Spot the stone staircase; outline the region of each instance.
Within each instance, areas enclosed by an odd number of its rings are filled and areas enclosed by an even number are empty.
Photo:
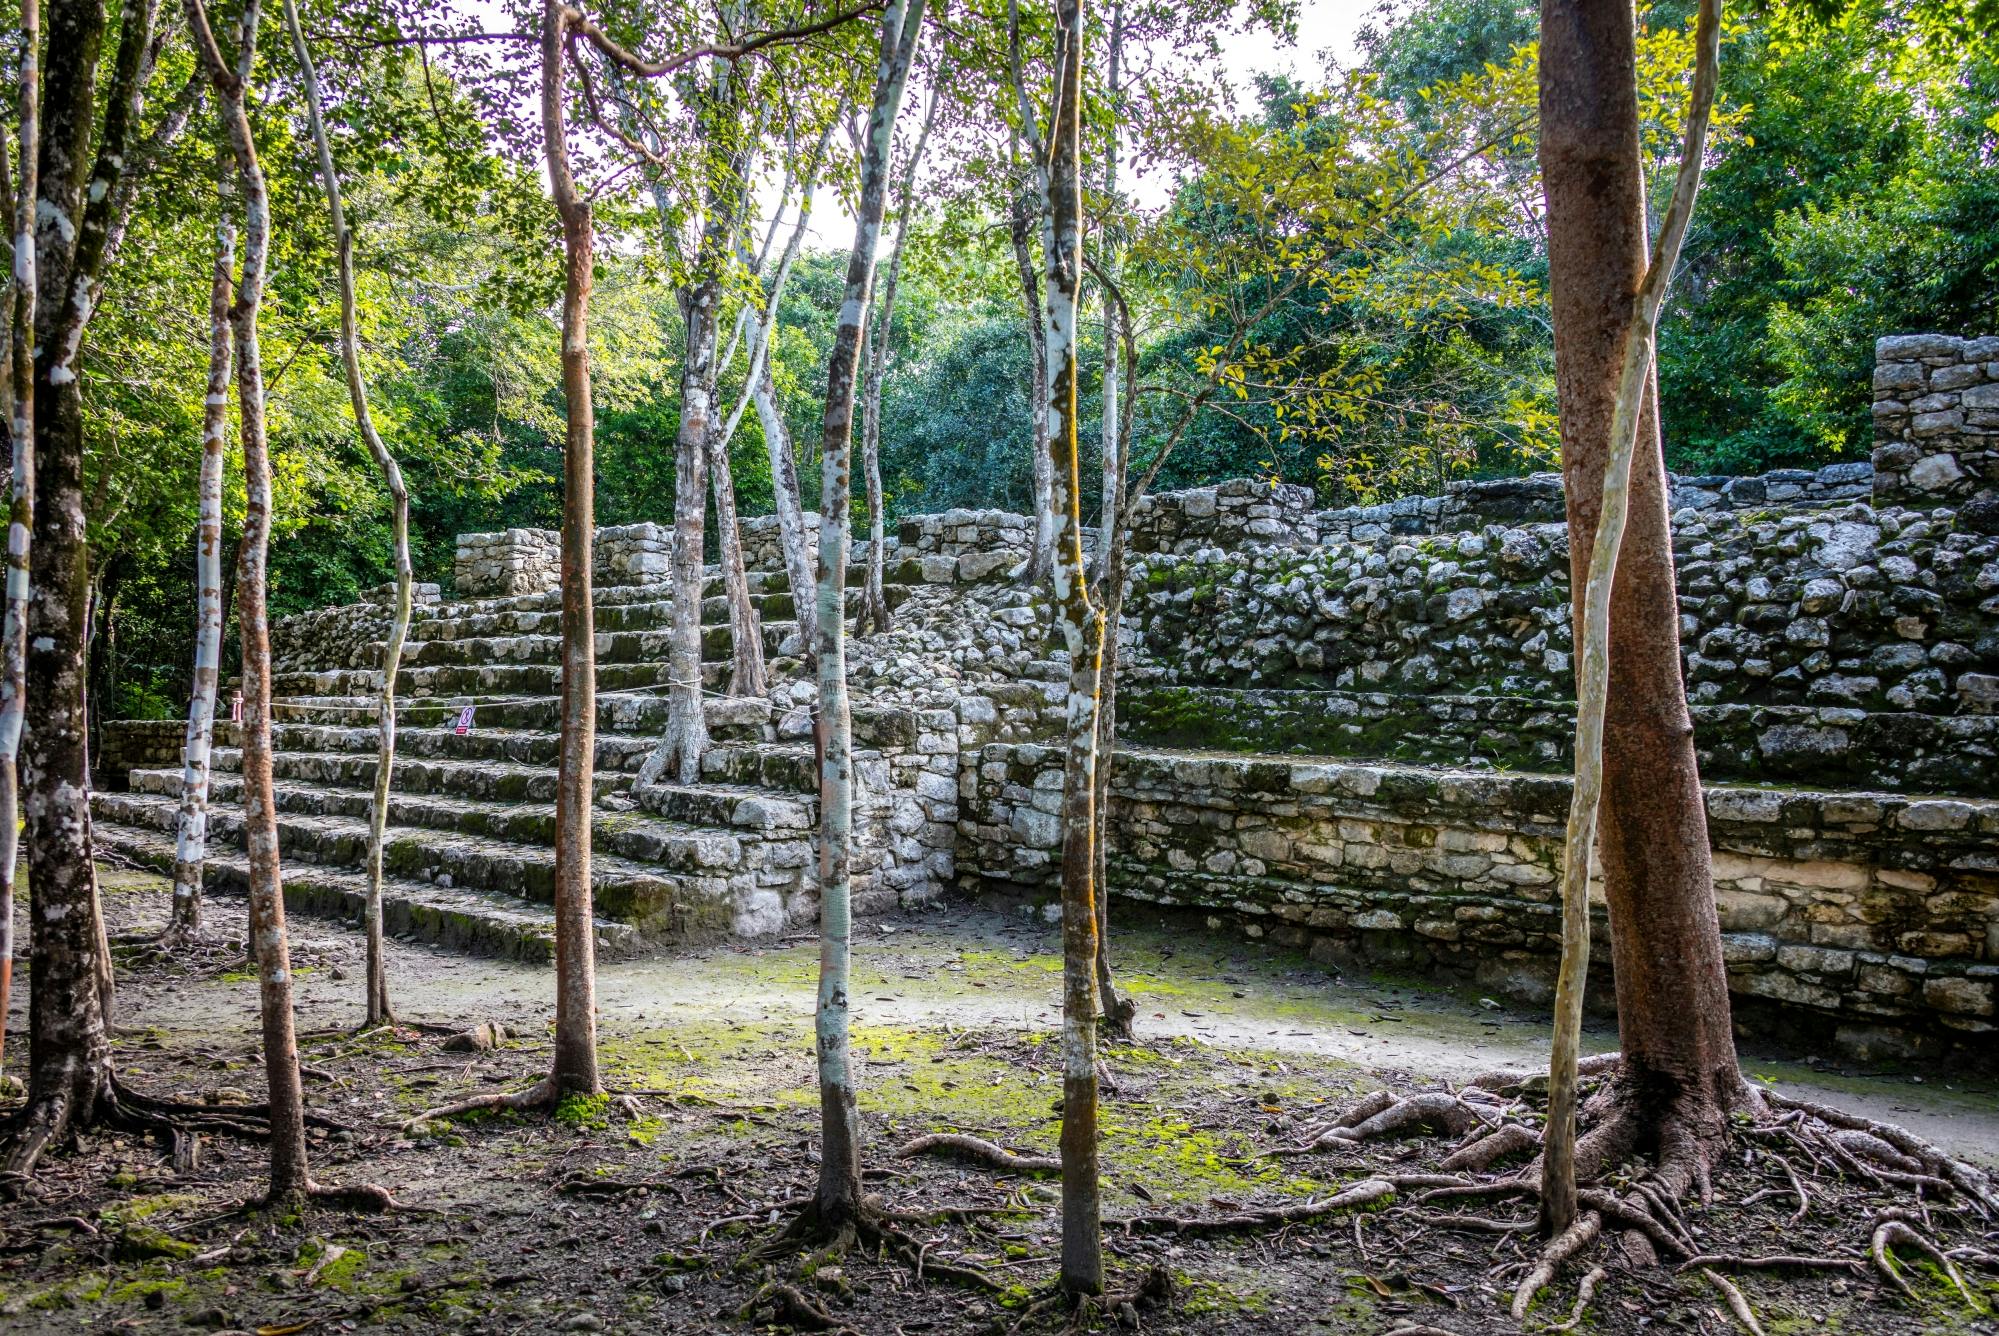
[[[546,591],[432,604],[417,608],[397,683],[401,722],[385,852],[384,905],[388,932],[493,955],[552,959],[560,592]],[[811,870],[817,779],[806,714],[776,710],[770,700],[709,696],[705,710],[713,743],[698,784],[637,786],[636,775],[666,719],[667,646],[673,604],[664,584],[598,588],[596,592],[598,687],[593,878],[597,947],[607,953],[776,932],[817,918]],[[288,905],[293,909],[356,918],[364,902],[368,822],[377,763],[374,718],[385,607],[360,604],[306,616],[307,629],[279,627],[274,681],[274,781]],[[93,795],[94,835],[99,850],[163,871],[171,869],[181,776],[178,764],[131,767],[126,791]],[[225,893],[243,890],[241,758],[233,725],[219,724],[211,791],[208,885]],[[908,709],[859,703],[855,711],[857,763],[878,819],[890,806],[892,781],[882,747],[907,749],[916,731]],[[772,681],[796,678],[801,666],[792,597],[781,571],[750,575]],[[703,589],[703,683],[711,693],[727,685],[731,636],[719,576],[711,572]],[[880,884],[886,842],[858,818],[857,896],[863,909],[894,902],[896,891]],[[463,705],[474,706],[474,726],[462,735],[453,726]],[[899,605],[909,590],[896,584],[888,596]]]

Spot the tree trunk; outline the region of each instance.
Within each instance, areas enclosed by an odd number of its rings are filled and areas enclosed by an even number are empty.
[[[641,782],[696,783],[708,741],[702,704],[701,613],[705,509],[707,502],[706,460],[708,440],[713,431],[713,392],[720,285],[705,282],[692,288],[686,303],[686,339],[680,387],[681,411],[675,456],[676,480],[672,559],[672,618],[669,651],[668,720],[658,746],[642,768]]]
[[[1106,569],[1109,547],[1116,526],[1125,473],[1120,454],[1117,309],[1109,290],[1103,292],[1103,363],[1101,400],[1100,463],[1101,495],[1097,569]],[[1113,0],[1110,19],[1106,95],[1111,114],[1106,118],[1104,193],[1106,211],[1116,208],[1118,173],[1118,119],[1123,110],[1120,99],[1123,28],[1123,0]],[[1116,281],[1117,259],[1108,228],[1099,228],[1099,245],[1102,266],[1110,281]],[[1109,757],[1107,733],[1114,730],[1108,724],[1100,736],[1100,764]],[[1110,620],[1106,631],[1110,642],[1115,642],[1116,621]],[[1106,893],[1099,896],[1101,903],[1108,898]]]
[[[728,695],[762,697],[768,690],[760,624],[749,589],[743,555],[740,527],[726,440],[720,431],[710,432],[707,449],[708,463],[715,504],[720,563],[730,615],[732,663]]]
[[[11,488],[6,565],[4,614],[0,614],[0,1064],[4,1064],[5,1027],[11,1004],[19,817],[19,752],[26,705],[25,659],[30,608],[30,542],[34,524],[35,458],[34,444],[35,418],[36,207],[39,194],[40,32],[38,0],[22,0],[20,13],[22,54],[18,87],[19,180],[11,180],[13,279],[8,304],[6,376],[11,454]]]
[[[1636,431],[1651,385],[1659,311],[1696,199],[1717,73],[1719,29],[1718,0],[1700,0],[1693,89],[1680,168],[1652,256],[1644,269],[1623,336],[1587,580],[1577,601],[1576,622],[1578,712],[1575,741],[1575,778],[1564,846],[1563,893],[1563,950],[1556,991],[1549,1106],[1543,1152],[1541,1224],[1551,1238],[1570,1228],[1578,1214],[1575,1147],[1579,1041],[1590,945],[1589,886],[1603,776],[1603,738],[1610,671],[1611,600],[1627,518]]]
[[[1050,394],[1045,406],[1054,483],[1051,498],[1059,523],[1053,579],[1059,623],[1070,658],[1063,805],[1062,889],[1064,962],[1062,1165],[1063,1232],[1060,1284],[1070,1294],[1100,1294],[1103,1287],[1098,1158],[1096,1044],[1097,905],[1094,804],[1100,672],[1105,624],[1090,599],[1082,534],[1079,465],[1077,321],[1081,258],[1081,203],[1079,182],[1082,0],[1057,0],[1054,112],[1049,133],[1048,201],[1052,240],[1048,247],[1046,344]]]
[[[817,656],[817,614],[810,552],[815,542],[806,529],[794,446],[777,400],[768,357],[766,357],[754,390],[754,402],[771,467],[776,512],[787,575],[801,639],[807,657]],[[770,314],[773,325],[768,337],[775,338],[775,310]]]
[[[1681,674],[1677,603],[1654,378],[1646,374],[1631,464],[1628,517],[1610,599],[1600,856],[1608,905],[1623,1062],[1616,1124],[1578,1151],[1581,1178],[1634,1149],[1658,1152],[1669,1196],[1684,1184],[1725,1130],[1725,1114],[1754,1100],[1739,1074],[1712,882],[1705,812]],[[1648,264],[1635,80],[1635,22],[1630,0],[1543,0],[1540,75],[1541,159],[1548,216],[1551,294],[1577,645],[1585,643],[1585,603],[1621,370],[1636,296]]]
[[[1047,353],[1044,330],[1040,272],[1034,262],[1031,247],[1032,216],[1026,192],[1017,193],[1009,206],[1009,233],[1028,330],[1032,365],[1030,376],[1031,403],[1035,405],[1031,431],[1031,498],[1035,520],[1033,543],[1023,577],[1030,586],[1038,588],[1048,580],[1054,556],[1056,514],[1052,497],[1054,473],[1050,450],[1049,429],[1044,410],[1049,398]]]
[[[224,619],[221,584],[222,504],[227,426],[227,403],[232,367],[230,309],[235,260],[234,192],[231,183],[232,164],[218,161],[218,215],[210,297],[210,351],[203,420],[197,536],[197,620],[192,685],[183,752],[183,779],[177,824],[172,909],[166,938],[175,942],[198,939],[202,931],[203,889],[213,723],[220,675],[221,643]]]
[[[242,268],[229,316],[233,337],[246,504],[236,586],[243,683],[241,762],[251,945],[257,968],[271,1140],[269,1201],[274,1204],[300,1201],[311,1192],[304,1134],[304,1108],[297,1053],[272,772],[271,715],[271,664],[267,602],[267,562],[272,500],[258,325],[270,228],[268,193],[245,105],[245,89],[254,68],[259,2],[248,0],[237,19],[235,66],[226,64],[210,29],[202,0],[187,0],[189,24],[218,95],[221,117],[234,159],[245,210]]]
[[[593,273],[594,236],[591,209],[573,179],[567,150],[562,65],[567,19],[562,0],[545,0],[542,55],[541,113],[551,189],[562,224],[565,254],[562,361],[565,414],[564,504],[561,557],[563,661],[556,825],[556,900],[557,1006],[553,1064],[544,1089],[549,1097],[599,1093],[594,997],[594,940],[591,868],[595,730],[593,571],[594,481],[594,422],[587,320]],[[697,466],[694,483],[695,717],[699,721],[698,657],[701,485]],[[676,514],[676,632],[682,610],[678,545],[682,515]],[[688,492],[684,476],[678,495],[684,503]]]
[[[815,1028],[822,1125],[822,1151],[814,1210],[821,1228],[838,1227],[852,1220],[862,1208],[859,1133],[850,1051],[851,841],[854,788],[851,723],[846,677],[844,618],[856,367],[865,334],[881,219],[884,211],[891,137],[921,26],[926,0],[889,0],[882,14],[879,62],[861,170],[855,237],[846,272],[843,299],[831,353],[822,435],[822,508],[818,548],[817,594],[819,711],[817,722],[820,821],[818,859],[821,905],[821,952]]]
[[[60,0],[49,8],[45,49],[53,57],[42,86],[33,259],[35,268],[33,420],[34,496],[30,542],[24,733],[20,762],[31,907],[33,985],[30,1005],[28,1105],[14,1130],[3,1174],[9,1181],[30,1171],[43,1151],[116,1108],[100,960],[103,934],[91,857],[84,676],[89,584],[84,482],[85,427],[77,360],[125,171],[125,152],[149,65],[152,11],[142,0],[125,0],[102,128],[95,124],[96,87],[107,16],[96,0]]]
[[[388,490],[392,501],[396,593],[391,626],[380,663],[381,684],[378,696],[378,749],[371,805],[367,864],[368,886],[364,915],[367,947],[365,1023],[369,1028],[394,1022],[387,989],[382,907],[383,857],[396,750],[395,691],[412,612],[413,573],[409,544],[409,497],[400,468],[373,425],[360,359],[351,231],[346,224],[340,186],[321,107],[316,72],[299,25],[294,0],[285,0],[285,15],[305,87],[309,123],[316,143],[335,245],[341,308],[341,354],[355,422]]]

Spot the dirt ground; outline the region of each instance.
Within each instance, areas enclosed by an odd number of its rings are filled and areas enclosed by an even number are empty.
[[[1059,1118],[1057,929],[1045,923],[954,905],[860,927],[853,1004],[871,1187],[904,1216],[928,1264],[977,1268],[998,1284],[972,1288],[873,1257],[759,1260],[754,1255],[813,1182],[817,1109],[810,1039],[817,950],[809,939],[610,964],[599,970],[600,1030],[607,1085],[636,1102],[570,1100],[553,1116],[482,1116],[398,1130],[402,1119],[475,1091],[523,1086],[546,1067],[552,973],[392,942],[391,987],[402,1018],[457,1027],[495,1021],[511,1035],[493,1052],[454,1052],[428,1027],[358,1037],[361,941],[349,927],[304,917],[291,923],[310,1107],[349,1130],[313,1131],[314,1175],[324,1183],[381,1183],[410,1209],[378,1217],[321,1209],[284,1219],[234,1210],[261,1185],[260,1145],[205,1138],[198,1166],[181,1176],[156,1146],[104,1135],[45,1163],[34,1198],[0,1206],[0,1332],[690,1332],[793,1329],[768,1300],[774,1282],[811,1296],[842,1328],[866,1334],[1008,1331],[1052,1278],[1059,1226],[1054,1178],[893,1154],[909,1138],[932,1131],[969,1131],[1022,1153],[1053,1154]],[[1433,1163],[1439,1147],[1417,1143],[1270,1156],[1372,1090],[1429,1088],[1485,1069],[1545,1064],[1545,1018],[1409,981],[1348,976],[1277,950],[1130,920],[1114,929],[1123,980],[1139,1004],[1137,1044],[1109,1049],[1103,1120],[1106,1218],[1164,1214],[1203,1218],[1327,1194],[1385,1162]],[[1106,1226],[1114,1288],[1161,1266],[1173,1280],[1172,1298],[1112,1313],[1098,1325],[1151,1332],[1516,1332],[1505,1299],[1526,1269],[1532,1235],[1442,1229],[1396,1204],[1356,1215],[1213,1237]],[[119,1071],[136,1089],[225,1105],[260,1100],[253,977],[240,955],[242,903],[224,898],[210,907],[217,948],[198,962],[127,959],[118,991]],[[1998,1330],[1999,1275],[1970,1270],[1976,1308],[1918,1262],[1912,1304],[1870,1272],[1737,1273],[1765,1331],[1888,1334]],[[1945,1071],[1865,1074],[1749,1050],[1744,1063],[1757,1081],[1904,1126],[1962,1157],[1999,1163],[1999,1087]],[[1812,1210],[1797,1224],[1781,1184],[1761,1162],[1733,1169],[1684,1223],[1711,1251],[1857,1253],[1881,1199],[1852,1184],[1815,1185]],[[1714,1333],[1742,1330],[1704,1278],[1613,1266],[1576,1331]],[[106,869],[106,901],[114,933],[163,923],[168,893],[162,878]],[[1525,1323],[1536,1332],[1568,1316],[1580,1275],[1559,1278]],[[1939,1234],[1989,1252],[1999,1237],[1933,1203]],[[24,995],[9,1020],[8,1071],[24,1058]]]

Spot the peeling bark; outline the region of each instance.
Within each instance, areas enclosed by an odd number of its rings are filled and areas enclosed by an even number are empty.
[[[222,491],[224,478],[228,396],[232,372],[230,310],[235,262],[235,202],[230,163],[218,161],[218,213],[210,295],[210,353],[203,412],[202,455],[198,485],[196,641],[191,695],[183,749],[183,777],[177,824],[171,915],[166,940],[183,941],[201,936],[211,750],[224,618],[222,599]]]
[[[822,435],[823,472],[817,572],[819,808],[818,868],[821,905],[821,953],[815,1032],[822,1121],[822,1153],[813,1210],[819,1229],[838,1229],[853,1222],[862,1209],[859,1132],[850,1049],[851,852],[854,791],[851,721],[846,675],[844,614],[856,368],[864,337],[887,182],[891,136],[921,29],[926,0],[889,0],[882,14],[877,76],[861,165],[859,207],[829,367]]]

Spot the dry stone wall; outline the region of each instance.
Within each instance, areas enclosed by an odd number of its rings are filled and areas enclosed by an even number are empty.
[[[1999,482],[1999,335],[1967,340],[1938,333],[1888,336],[1877,341],[1873,408],[1876,442],[1873,454],[1879,499],[1912,506],[1954,504],[1981,497],[1973,511],[1990,528],[1999,529],[1999,500],[1991,494]]]
[[[560,533],[552,530],[516,528],[498,532],[462,534],[457,537],[452,588],[459,599],[538,593],[556,589],[560,582]]]
[[[1134,900],[1217,911],[1249,933],[1337,962],[1395,963],[1439,972],[1530,1003],[1547,1002],[1559,953],[1559,858],[1570,784],[1559,776],[1139,750],[1120,753],[1112,778],[1110,870],[1117,894]],[[1979,1050],[1991,1040],[1999,968],[1999,886],[1990,852],[1999,833],[1999,802],[1710,787],[1707,813],[1732,988],[1760,1033],[1773,1022],[1858,1053],[1887,1056]],[[986,888],[1048,901],[1056,892],[1062,755],[1055,747],[997,743],[979,749],[960,826],[961,860]]]
[[[1314,548],[1208,549],[1135,561],[1127,606],[1137,679],[1150,683],[1211,687],[1299,687],[1421,695],[1503,695],[1557,701],[1572,697],[1567,538],[1561,526],[1535,525],[1380,545],[1337,542]],[[1779,513],[1681,512],[1675,531],[1689,695],[1697,703],[1820,706],[1943,714],[1990,714],[1999,704],[1999,538],[1962,530],[1952,512],[1856,507]]]

